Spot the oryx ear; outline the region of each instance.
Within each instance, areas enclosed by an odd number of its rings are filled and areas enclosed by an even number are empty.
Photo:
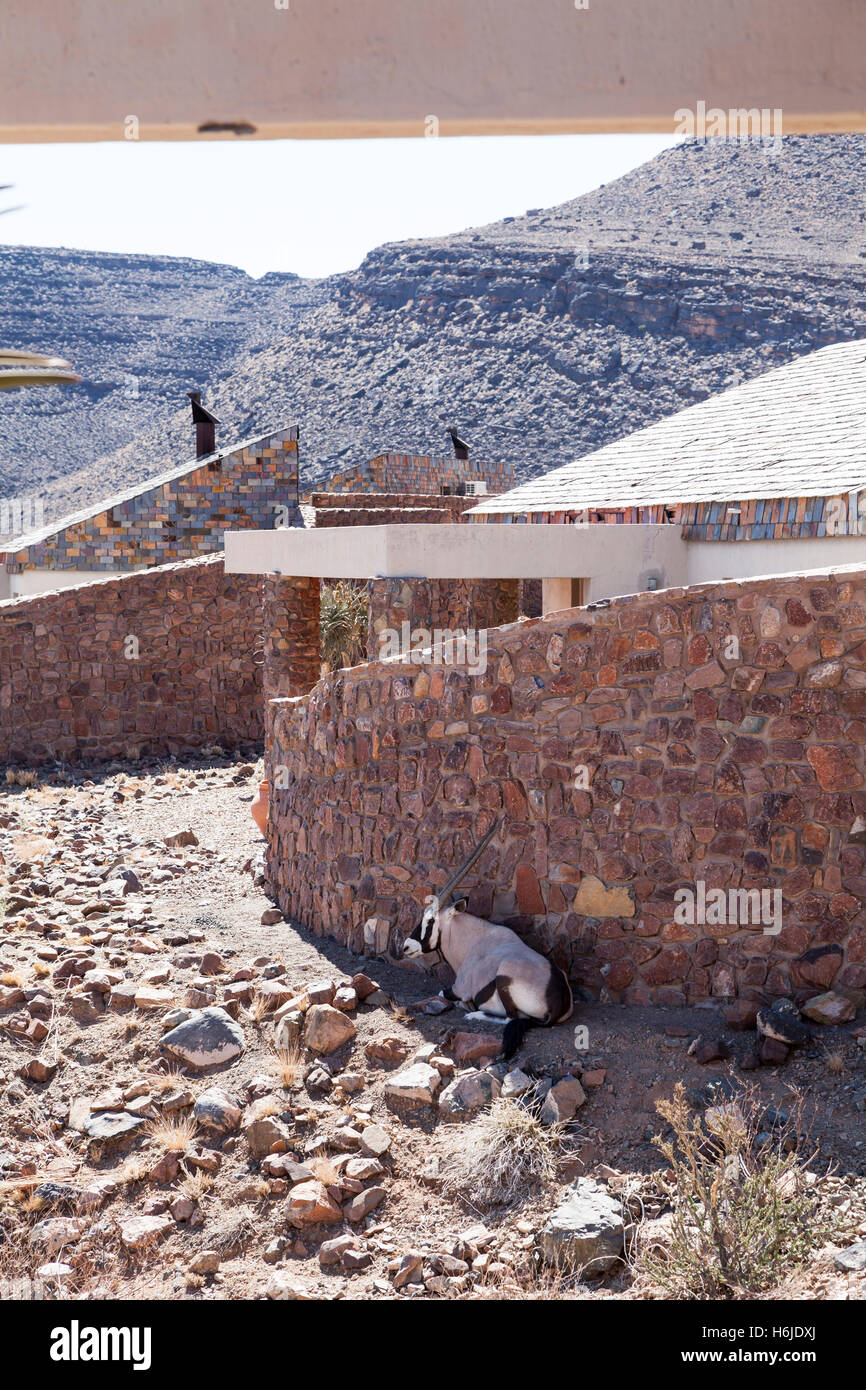
[[[466,911],[468,900],[466,897],[462,897],[452,904],[454,911],[462,913]]]

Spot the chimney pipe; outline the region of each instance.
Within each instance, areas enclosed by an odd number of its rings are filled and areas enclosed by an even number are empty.
[[[451,438],[454,450],[454,454],[455,460],[462,461],[467,461],[469,457],[469,446],[467,442],[462,439],[454,428],[449,427],[447,431]]]
[[[215,452],[215,424],[220,423],[217,418],[201,404],[201,394],[198,390],[187,394],[191,403],[193,420],[196,431],[196,457],[201,458]]]

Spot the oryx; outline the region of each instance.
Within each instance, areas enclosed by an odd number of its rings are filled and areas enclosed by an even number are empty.
[[[465,862],[426,907],[418,926],[403,943],[402,954],[406,959],[439,954],[457,974],[452,988],[441,992],[445,997],[471,1006],[477,1017],[506,1024],[503,1036],[503,1055],[507,1059],[514,1055],[528,1027],[547,1026],[567,1020],[573,1009],[572,993],[564,972],[521,940],[515,932],[504,926],[491,923],[465,912],[466,898],[448,905],[453,892],[475,863],[499,826],[495,821]]]

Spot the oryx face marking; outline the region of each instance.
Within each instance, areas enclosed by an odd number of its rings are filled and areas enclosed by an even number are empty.
[[[419,925],[404,942],[402,952],[403,957],[409,959],[436,952],[439,948],[439,942],[441,933],[439,900],[434,898],[425,909]]]

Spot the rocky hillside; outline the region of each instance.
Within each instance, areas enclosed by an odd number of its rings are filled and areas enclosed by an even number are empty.
[[[856,179],[866,151],[866,136],[787,137],[778,151],[755,144],[687,144],[671,150],[618,181],[564,205],[438,239],[387,245],[370,254],[356,271],[313,285],[276,276],[254,283],[222,267],[208,268],[220,281],[220,325],[256,316],[256,338],[219,367],[206,313],[146,322],[155,382],[163,362],[166,390],[149,392],[146,403],[112,414],[123,387],[115,384],[99,407],[92,384],[15,403],[17,431],[0,446],[11,487],[33,478],[43,465],[45,428],[28,444],[26,424],[67,411],[69,435],[48,484],[50,513],[103,496],[107,485],[135,480],[189,453],[187,411],[176,406],[181,384],[167,372],[181,341],[194,357],[196,383],[212,385],[208,396],[224,423],[222,438],[256,432],[282,420],[300,423],[302,484],[388,448],[439,452],[447,423],[456,422],[478,454],[510,459],[520,480],[538,474],[734,383],[839,338],[866,335],[866,215]],[[104,343],[116,376],[127,369],[131,343],[127,332],[115,349]],[[25,331],[27,309],[13,326],[0,317],[0,337]],[[50,344],[75,353],[71,327]],[[87,400],[88,430],[81,430],[78,400]],[[164,277],[190,262],[162,262]],[[43,295],[56,303],[60,276]],[[68,295],[67,323],[81,296]],[[6,301],[24,302],[15,282]]]
[[[48,516],[95,499],[133,480],[185,459],[195,449],[185,391],[208,386],[223,379],[252,353],[292,332],[300,316],[324,298],[322,288],[291,275],[269,275],[257,281],[234,267],[182,259],[0,246],[0,344],[58,353],[71,360],[84,379],[78,387],[4,394],[0,402],[0,496],[46,496]],[[139,441],[136,470],[128,472],[114,466],[113,455],[132,441]],[[87,468],[88,483],[76,488],[77,470]]]

